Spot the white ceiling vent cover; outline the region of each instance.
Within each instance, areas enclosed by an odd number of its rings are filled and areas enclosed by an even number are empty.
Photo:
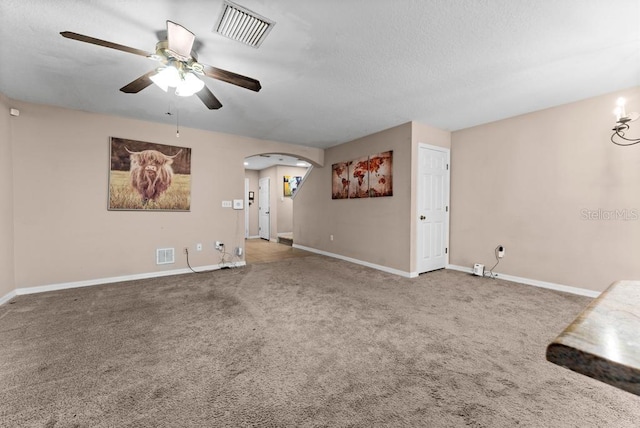
[[[213,31],[221,35],[256,48],[260,46],[275,24],[274,22],[230,1],[224,0],[221,14],[214,27]]]
[[[157,265],[166,264],[171,264],[175,263],[175,253],[174,248],[160,248],[156,250],[156,261]]]

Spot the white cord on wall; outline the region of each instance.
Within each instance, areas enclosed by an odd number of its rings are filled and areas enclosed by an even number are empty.
[[[499,252],[502,247],[503,249],[503,245],[499,245],[495,248],[494,253],[496,260],[496,262],[494,266],[487,272],[486,270],[483,276],[487,276],[493,279],[495,279],[498,275],[493,273],[493,269],[495,269],[499,263],[500,261]]]

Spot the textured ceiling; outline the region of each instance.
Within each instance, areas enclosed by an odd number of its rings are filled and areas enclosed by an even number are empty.
[[[295,157],[287,155],[277,154],[263,154],[245,158],[244,165],[245,169],[252,170],[261,170],[275,165],[279,165],[295,167],[301,167],[308,168],[310,164]]]
[[[134,1],[112,0],[1,0],[0,5],[0,92],[13,99],[167,123],[176,120],[165,113],[178,107],[182,126],[325,148],[413,120],[447,130],[456,130],[633,86],[640,85],[640,0],[236,0],[239,4],[277,22],[259,50],[216,35],[211,30],[221,10],[222,0],[138,0]],[[225,106],[218,111],[208,111],[196,97],[178,99],[152,86],[135,95],[120,93],[119,88],[152,69],[156,63],[142,57],[62,38],[58,33],[67,30],[152,52],[168,18],[196,33],[199,61],[258,79],[264,88],[257,93],[205,77],[206,84]]]

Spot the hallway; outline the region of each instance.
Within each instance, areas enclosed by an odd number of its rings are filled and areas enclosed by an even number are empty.
[[[271,262],[286,259],[304,257],[313,255],[313,253],[291,247],[287,245],[272,242],[262,239],[247,239],[245,242],[245,259],[247,264]]]

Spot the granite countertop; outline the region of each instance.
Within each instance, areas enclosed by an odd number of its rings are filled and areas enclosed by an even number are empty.
[[[640,281],[616,281],[597,298],[547,347],[546,360],[640,396]]]

